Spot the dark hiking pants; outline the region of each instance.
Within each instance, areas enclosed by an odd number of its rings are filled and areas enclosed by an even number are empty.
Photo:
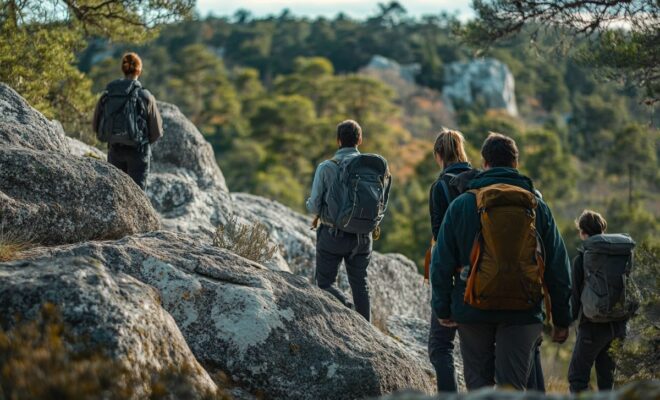
[[[440,324],[434,312],[432,314],[428,346],[429,358],[436,372],[437,386],[438,392],[457,392],[457,387],[453,354],[454,348],[454,340],[457,329],[446,327]]]
[[[478,324],[459,324],[458,328],[461,352],[463,357],[464,373],[467,389],[471,391],[484,387],[489,387],[496,384],[500,387],[512,387],[518,390],[524,390],[527,385],[536,346],[542,330],[542,323],[522,325],[517,325],[501,323],[482,323]]]
[[[343,293],[335,285],[340,265],[344,260],[353,298],[353,302],[356,311],[369,321],[370,317],[370,310],[369,291],[367,283],[367,268],[371,260],[372,246],[372,240],[371,235],[359,235],[336,230],[321,224],[317,231],[316,262],[315,280],[319,288],[327,291],[333,295],[345,305],[350,306]]]
[[[145,190],[150,166],[151,150],[149,145],[145,145],[140,147],[135,147],[118,144],[110,144],[108,154],[108,162],[130,176],[133,180],[141,189]]]
[[[532,390],[537,391],[543,393],[546,391],[543,371],[541,361],[541,353],[542,335],[540,335],[535,346],[533,359],[527,384],[527,390]]]
[[[588,390],[591,370],[595,363],[598,390],[612,390],[614,382],[615,363],[609,352],[612,341],[617,338],[623,338],[625,334],[625,322],[601,323],[583,322],[578,328],[576,341],[569,368],[568,376],[570,391],[574,393]]]

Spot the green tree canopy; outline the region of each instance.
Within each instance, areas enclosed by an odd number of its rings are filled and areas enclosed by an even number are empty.
[[[0,80],[10,85],[31,103],[49,117],[55,117],[64,123],[67,130],[79,130],[81,136],[93,103],[91,92],[91,83],[76,67],[76,53],[86,46],[85,38],[102,37],[114,40],[138,42],[147,39],[159,24],[174,21],[189,14],[194,4],[194,0],[151,1],[127,0],[0,0]]]
[[[610,0],[606,1],[572,0],[538,1],[534,0],[473,0],[472,4],[478,18],[467,24],[462,34],[468,41],[479,46],[488,45],[522,32],[532,38],[533,43],[541,33],[551,32],[567,39],[560,42],[562,49],[574,49],[574,36],[580,36],[590,40],[589,51],[581,53],[580,57],[588,63],[611,70],[620,75],[629,77],[645,88],[651,102],[659,101],[660,91],[660,47],[657,43],[660,39],[660,2],[656,0]]]

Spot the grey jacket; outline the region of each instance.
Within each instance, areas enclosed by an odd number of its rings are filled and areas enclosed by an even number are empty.
[[[323,223],[332,220],[329,216],[325,214],[327,208],[326,199],[326,195],[328,190],[338,177],[339,167],[333,160],[340,162],[346,158],[361,154],[356,147],[345,147],[338,150],[335,154],[332,160],[327,160],[320,163],[316,170],[312,186],[311,194],[306,203],[307,210],[311,213],[320,216]]]

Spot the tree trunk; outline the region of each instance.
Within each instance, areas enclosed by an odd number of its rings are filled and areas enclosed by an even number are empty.
[[[628,205],[630,210],[632,209],[633,203],[633,166],[630,162],[630,164],[628,164],[628,194]]]

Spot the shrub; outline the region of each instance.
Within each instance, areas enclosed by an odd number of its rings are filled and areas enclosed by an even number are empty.
[[[623,342],[615,341],[612,351],[617,363],[617,381],[621,383],[642,380],[660,379],[660,293],[658,289],[660,285],[660,247],[654,247],[643,245],[636,250],[635,259],[635,265],[632,275],[642,294],[642,302],[636,316],[629,321],[627,337]]]
[[[237,217],[233,216],[226,223],[218,226],[213,240],[213,244],[218,247],[226,249],[240,256],[259,263],[263,263],[272,259],[279,249],[279,246],[271,244],[270,237],[267,227],[258,221],[252,225],[239,223]]]

